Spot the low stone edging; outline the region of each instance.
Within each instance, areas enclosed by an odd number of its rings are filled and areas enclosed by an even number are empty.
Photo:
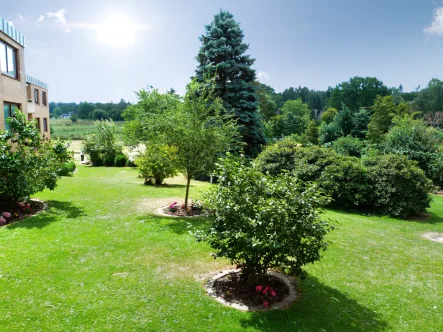
[[[216,274],[212,277],[208,281],[205,286],[205,289],[209,295],[215,299],[218,302],[224,305],[238,310],[245,311],[263,311],[280,309],[288,307],[297,299],[296,291],[293,283],[295,279],[274,271],[268,271],[268,275],[269,274],[281,280],[288,286],[289,290],[289,295],[287,296],[281,301],[274,304],[268,309],[266,309],[261,306],[248,306],[243,304],[237,303],[233,303],[226,301],[222,298],[217,296],[213,288],[215,281],[220,278],[230,273],[235,272],[239,272],[239,269],[231,269],[229,270],[224,270]]]
[[[188,215],[190,216],[182,215],[174,215],[166,213],[165,210],[170,207],[168,206],[162,206],[156,210],[156,214],[158,215],[170,217],[183,218],[190,218],[201,217],[205,217],[209,216],[209,213],[205,212],[199,215]]]

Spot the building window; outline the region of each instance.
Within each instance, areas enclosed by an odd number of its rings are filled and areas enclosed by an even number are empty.
[[[43,118],[43,128],[44,132],[47,132],[48,130],[48,123],[47,118]]]
[[[34,102],[37,104],[39,104],[39,91],[38,89],[34,89]]]
[[[45,106],[47,106],[47,96],[46,91],[42,91],[42,104]]]
[[[0,43],[0,66],[1,72],[14,77],[16,78],[17,76],[17,67],[16,65],[17,61],[16,50],[13,48],[1,42]]]
[[[5,101],[4,106],[4,122],[5,130],[9,130],[10,128],[10,127],[7,121],[8,118],[14,116],[14,115],[19,108],[19,106],[20,105],[7,103]]]
[[[36,118],[36,127],[39,131],[41,129],[40,118]]]

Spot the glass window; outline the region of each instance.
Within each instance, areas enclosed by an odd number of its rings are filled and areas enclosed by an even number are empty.
[[[39,131],[41,127],[40,122],[40,118],[36,118],[36,126]]]
[[[16,77],[16,61],[15,50],[9,47],[7,47],[7,73],[15,77]]]
[[[39,104],[39,91],[38,89],[34,89],[34,102],[37,104]]]
[[[47,118],[43,118],[43,127],[45,132],[49,131],[48,130],[48,125]]]
[[[10,128],[10,127],[7,121],[8,118],[13,116],[19,108],[19,106],[15,104],[5,103],[4,104],[4,118],[5,130],[9,130]]]
[[[47,98],[46,91],[42,91],[42,102],[44,106],[47,106]]]
[[[2,72],[7,72],[7,68],[6,53],[7,55],[6,49],[6,45],[0,42],[0,68]]]
[[[17,77],[16,53],[16,50],[9,46],[1,42],[0,43],[0,67],[1,71],[15,77]]]

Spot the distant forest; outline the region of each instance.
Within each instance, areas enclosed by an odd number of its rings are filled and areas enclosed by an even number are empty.
[[[99,103],[81,102],[78,104],[74,102],[50,102],[49,106],[51,118],[70,118],[75,121],[77,119],[90,119],[95,120],[112,118],[115,121],[123,121],[122,112],[131,104],[122,99],[117,103],[112,102],[104,103]]]

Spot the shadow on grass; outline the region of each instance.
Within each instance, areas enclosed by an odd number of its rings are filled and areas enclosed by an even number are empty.
[[[316,278],[310,277],[302,282],[302,293],[296,303],[287,310],[278,310],[266,312],[259,312],[251,313],[247,319],[240,320],[243,328],[253,328],[260,331],[354,331],[360,332],[367,331],[373,332],[386,330],[388,325],[379,314],[363,306],[356,301],[348,297],[340,291],[320,283]]]
[[[177,217],[161,216],[153,214],[148,214],[148,215],[137,217],[137,220],[142,220],[149,223],[153,224],[157,224],[161,228],[167,230],[179,235],[186,234],[193,230],[203,228],[208,228],[211,224],[211,220],[207,217]],[[147,219],[146,217],[150,217]]]
[[[30,229],[34,228],[38,228],[40,229],[54,222],[63,218],[74,219],[79,217],[86,216],[86,214],[82,208],[76,206],[70,202],[51,200],[44,202],[48,204],[48,206],[46,210],[38,214],[31,217],[26,218],[16,222],[8,226],[8,230],[12,230],[18,228],[26,228]]]
[[[324,207],[325,210],[337,213],[344,215],[354,215],[362,217],[372,218],[373,217],[383,219],[387,218],[398,221],[413,222],[424,224],[434,224],[438,223],[443,222],[443,218],[431,212],[427,212],[421,215],[408,217],[409,218],[391,217],[381,214],[377,214],[373,212],[369,212],[365,210],[349,209],[341,209],[334,207],[327,206],[329,207]]]

